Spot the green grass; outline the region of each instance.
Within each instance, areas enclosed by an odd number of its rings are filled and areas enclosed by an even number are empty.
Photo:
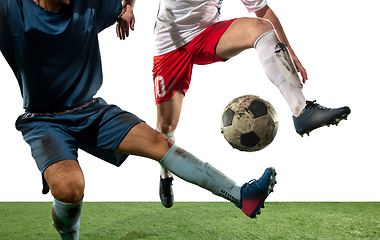
[[[177,202],[171,209],[165,209],[159,202],[151,203],[126,202],[118,203],[92,203],[84,202],[81,221],[81,239],[115,239],[119,240],[136,239],[241,239],[360,239],[380,239],[380,202],[360,203],[349,202],[339,203],[321,203],[268,202],[261,215],[256,219],[250,219],[230,203],[215,202],[211,203]],[[60,239],[51,224],[51,203],[24,203],[2,202],[0,206],[0,239]]]

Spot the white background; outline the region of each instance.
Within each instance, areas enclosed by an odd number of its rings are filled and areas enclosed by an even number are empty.
[[[297,0],[291,1],[271,0],[269,4],[279,17],[288,36],[290,43],[308,72],[309,80],[304,87],[304,94],[308,100],[315,100],[327,107],[349,106],[352,112],[347,121],[341,122],[339,126],[324,127],[311,133],[310,137],[300,137],[294,130],[291,113],[280,92],[266,77],[258,61],[255,50],[248,50],[225,63],[217,63],[206,66],[195,66],[192,83],[184,102],[180,123],[176,132],[177,145],[210,163],[240,184],[260,176],[266,167],[274,166],[278,173],[278,183],[268,201],[380,201],[380,193],[378,189],[379,181],[378,128],[379,115],[378,105],[379,72],[378,13],[374,1],[367,2],[365,6],[358,6],[356,1],[331,1],[326,5],[318,2]],[[104,84],[98,95],[106,100],[136,114],[154,128],[156,124],[156,112],[153,93],[152,66],[152,33],[159,0],[140,0],[135,5],[136,29],[126,41],[116,39],[115,25],[100,33],[100,40],[104,74]],[[0,56],[0,75],[2,87],[0,91],[1,110],[0,141],[0,201],[52,201],[52,195],[41,195],[41,176],[30,153],[30,149],[14,126],[17,116],[23,113],[22,100],[17,82],[4,58]],[[79,160],[86,178],[85,201],[158,201],[159,165],[152,160],[131,156],[118,168],[80,151]],[[226,105],[234,98],[246,94],[255,94],[271,102],[276,109],[279,119],[279,130],[273,143],[262,151],[251,153],[240,152],[231,148],[220,133],[220,117]],[[176,178],[173,185],[176,201],[225,201],[205,190]],[[249,15],[239,0],[225,0],[221,20]]]

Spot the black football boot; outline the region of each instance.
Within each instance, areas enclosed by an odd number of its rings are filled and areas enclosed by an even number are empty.
[[[293,117],[294,125],[297,133],[303,136],[306,132],[307,136],[313,130],[323,126],[338,125],[339,122],[344,119],[347,119],[347,117],[351,112],[350,108],[346,106],[339,108],[327,108],[322,106],[318,104],[314,101],[307,101],[307,104],[298,117]]]
[[[161,203],[167,208],[168,208],[172,207],[174,202],[174,198],[172,189],[172,185],[173,177],[168,178],[164,178],[164,179],[160,177],[159,196],[160,194]]]

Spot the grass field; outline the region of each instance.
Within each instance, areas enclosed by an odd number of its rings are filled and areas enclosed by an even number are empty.
[[[162,208],[161,203],[133,202],[111,203],[96,203],[84,202],[81,221],[81,239],[115,239],[119,240],[138,239],[279,239],[380,239],[380,202],[360,203],[347,202],[341,203],[321,203],[268,202],[261,215],[256,219],[250,219],[230,203],[224,202],[201,203],[189,202],[177,202],[171,209]],[[51,224],[51,203],[42,202],[38,203],[1,202],[0,207],[0,239],[60,239]]]

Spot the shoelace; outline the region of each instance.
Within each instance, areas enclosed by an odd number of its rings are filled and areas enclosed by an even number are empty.
[[[307,104],[305,108],[312,109],[310,108],[315,108],[324,109],[328,110],[329,108],[319,105],[321,104],[316,103],[316,100],[312,101],[307,101]]]
[[[248,189],[251,189],[252,188],[254,184],[256,183],[257,188],[258,186],[259,188],[258,183],[255,182],[258,180],[254,179],[253,179],[251,180],[250,181],[246,183]]]

